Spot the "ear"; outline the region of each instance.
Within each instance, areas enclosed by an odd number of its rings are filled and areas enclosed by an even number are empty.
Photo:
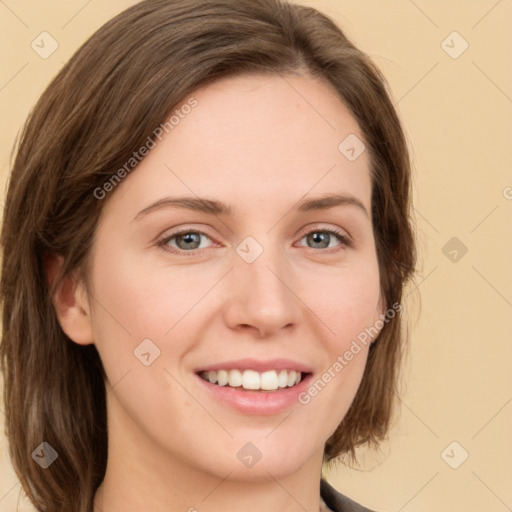
[[[88,345],[94,343],[90,309],[88,298],[84,283],[73,275],[67,275],[62,278],[62,270],[64,262],[64,258],[60,255],[53,254],[45,256],[44,265],[47,282],[50,287],[55,283],[51,298],[54,306],[59,323],[65,334],[74,342],[81,345]]]

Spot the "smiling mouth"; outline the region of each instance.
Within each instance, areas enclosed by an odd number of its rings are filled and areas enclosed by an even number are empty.
[[[233,369],[229,370],[205,371],[198,373],[199,377],[208,382],[218,386],[236,388],[240,390],[255,391],[278,391],[282,389],[293,387],[300,383],[307,374],[292,370],[273,370],[262,372],[258,372],[254,370],[244,370]]]

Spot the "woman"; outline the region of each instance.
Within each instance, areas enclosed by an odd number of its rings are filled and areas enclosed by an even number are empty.
[[[414,271],[415,251],[410,219],[410,165],[404,136],[380,72],[327,17],[310,8],[272,0],[146,0],[121,13],[92,36],[46,89],[26,124],[13,166],[6,203],[2,240],[3,336],[1,350],[5,385],[6,425],[13,465],[27,494],[39,511],[277,510],[367,511],[320,480],[322,464],[384,438],[389,424],[403,338],[400,314],[403,287]]]

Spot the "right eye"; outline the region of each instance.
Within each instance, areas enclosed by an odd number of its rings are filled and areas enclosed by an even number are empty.
[[[176,253],[194,253],[194,251],[206,248],[202,243],[202,237],[211,240],[211,238],[205,233],[199,230],[187,229],[182,229],[167,236],[158,242],[158,245],[168,251]]]

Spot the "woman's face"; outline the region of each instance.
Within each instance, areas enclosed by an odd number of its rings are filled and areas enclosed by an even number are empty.
[[[285,476],[321,462],[324,444],[345,415],[362,378],[369,344],[352,344],[359,334],[376,323],[381,313],[379,275],[371,218],[371,186],[368,151],[362,151],[362,134],[356,122],[329,86],[309,76],[271,76],[247,75],[222,80],[195,92],[196,107],[182,109],[177,123],[108,197],[98,226],[90,261],[89,308],[94,340],[107,373],[110,455],[126,460],[129,467],[172,468],[243,480]],[[335,196],[342,199],[323,203],[314,201]]]

